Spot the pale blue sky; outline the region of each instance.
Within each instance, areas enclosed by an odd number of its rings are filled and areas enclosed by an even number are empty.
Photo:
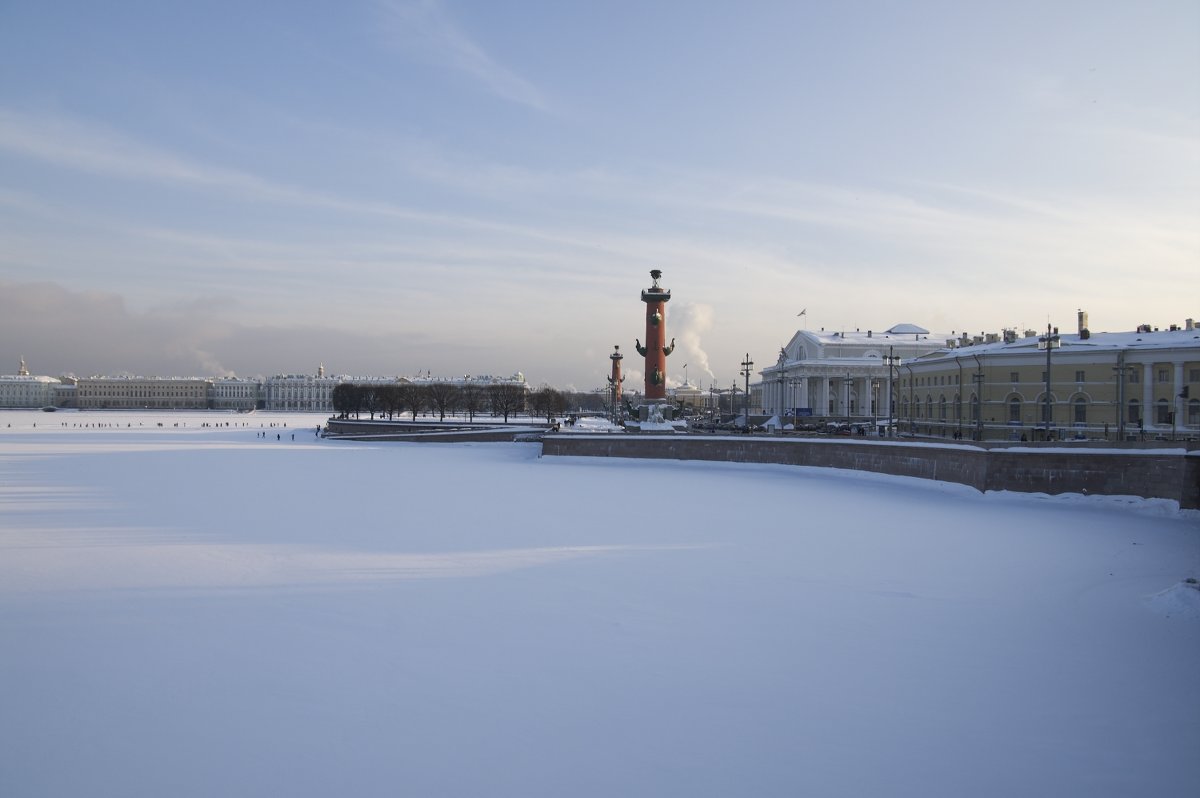
[[[532,382],[587,389],[602,385],[613,343],[630,350],[643,325],[639,293],[656,267],[674,293],[667,324],[681,344],[671,359],[672,378],[732,383],[744,352],[765,366],[798,326],[879,329],[907,320],[940,331],[1074,325],[1074,310],[1086,308],[1097,331],[1176,323],[1200,315],[1200,10],[1195,2],[966,3],[668,2],[49,3],[3,1],[0,10],[0,373],[24,355],[35,372],[240,373],[329,370],[359,374],[525,372]]]

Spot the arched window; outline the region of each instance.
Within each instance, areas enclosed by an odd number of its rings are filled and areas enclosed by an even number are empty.
[[[939,419],[944,421],[947,417],[947,404],[946,399],[944,394],[939,397]]]
[[[1188,404],[1187,413],[1187,426],[1200,426],[1200,399],[1191,399]]]
[[[1021,423],[1021,415],[1022,405],[1019,397],[1014,396],[1009,401],[1008,407],[1009,409],[1009,415],[1008,419],[1010,423]]]
[[[1079,396],[1073,401],[1074,417],[1074,422],[1078,424],[1084,424],[1087,420],[1087,401],[1085,397]]]
[[[1169,402],[1165,399],[1160,399],[1156,404],[1156,423],[1162,425],[1169,424],[1170,422],[1169,411]]]
[[[960,394],[956,394],[953,401],[955,410],[954,416],[956,420],[962,420],[962,407],[960,398]]]
[[[1137,424],[1141,419],[1140,402],[1135,399],[1131,399],[1128,404],[1128,423],[1133,424]]]
[[[934,418],[934,414],[933,401],[931,396],[927,396],[926,403],[926,418],[931,420]]]
[[[979,421],[979,408],[977,395],[972,394],[970,401],[970,405],[971,409],[970,414],[971,421]]]

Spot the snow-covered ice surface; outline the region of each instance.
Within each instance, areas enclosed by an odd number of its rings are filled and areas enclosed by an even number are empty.
[[[1200,617],[1184,579],[1200,576],[1200,519],[1163,503],[977,493],[963,486],[795,467],[539,457],[537,444],[373,444],[318,440],[315,416],[1,412],[0,417],[0,796],[1111,796],[1192,794],[1200,780]]]

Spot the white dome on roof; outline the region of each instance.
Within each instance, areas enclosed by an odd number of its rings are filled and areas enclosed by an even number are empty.
[[[928,334],[929,331],[917,325],[906,323],[902,323],[893,326],[885,332],[893,334]]]

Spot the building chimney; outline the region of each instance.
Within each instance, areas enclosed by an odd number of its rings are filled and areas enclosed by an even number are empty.
[[[1077,332],[1082,336],[1089,326],[1088,321],[1088,312],[1081,309],[1077,311],[1077,322],[1078,320]]]
[[[1185,331],[1191,331],[1195,330],[1195,326],[1194,321],[1191,317],[1185,320]]]

